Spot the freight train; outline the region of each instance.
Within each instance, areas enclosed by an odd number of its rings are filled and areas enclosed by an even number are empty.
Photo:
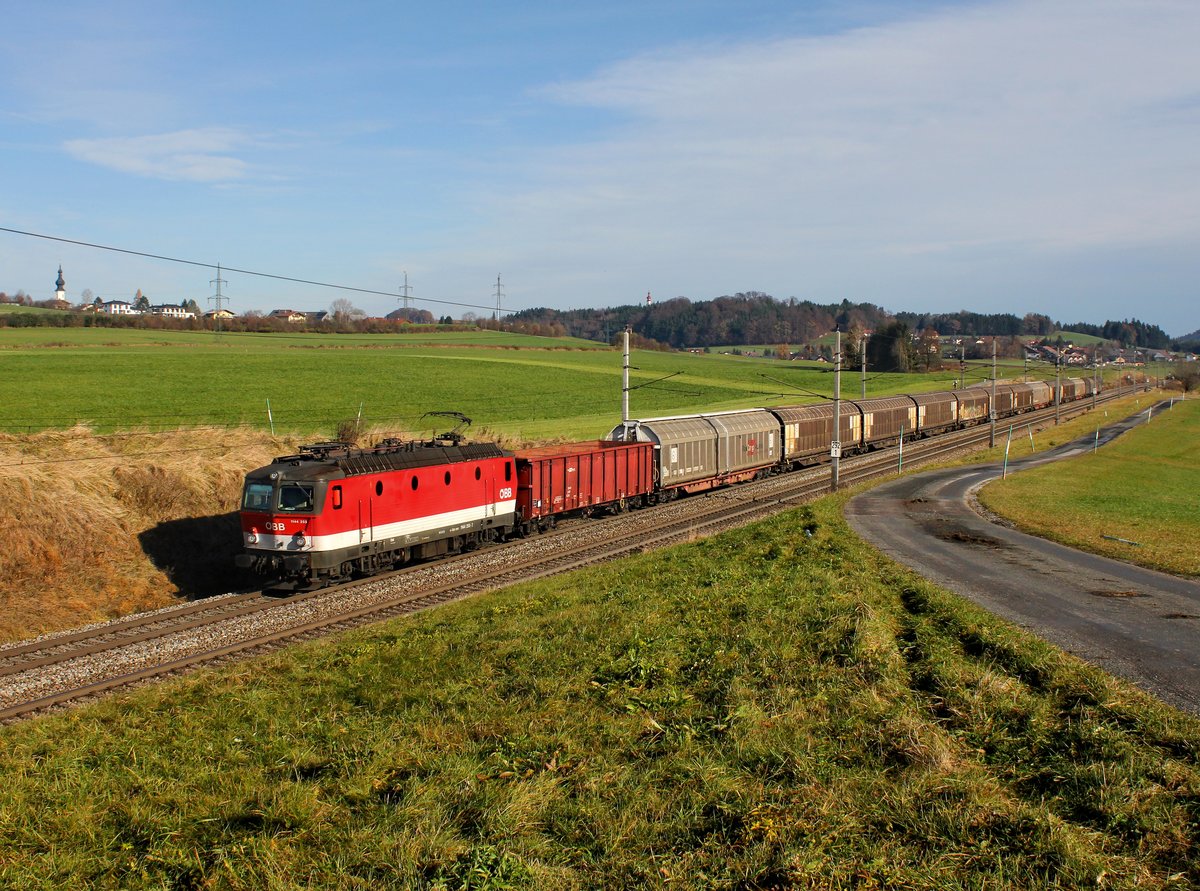
[[[317,443],[247,474],[239,517],[244,548],[236,564],[292,588],[309,588],[550,528],[563,516],[614,513],[821,462],[829,457],[834,428],[833,405],[827,403],[742,410],[625,421],[613,428],[607,439],[509,451],[493,443],[467,444],[456,431],[422,442],[386,440],[375,448],[359,449],[340,442]],[[844,456],[986,422],[992,410],[993,387],[991,383],[957,390],[841,401],[837,438]],[[1069,378],[1059,383],[1001,383],[994,386],[996,417],[1001,418],[1092,395],[1092,382]]]

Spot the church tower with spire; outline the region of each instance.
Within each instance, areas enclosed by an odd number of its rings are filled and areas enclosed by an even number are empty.
[[[61,263],[58,270],[58,275],[55,283],[56,287],[55,297],[54,299],[58,302],[66,302],[66,295],[65,282],[61,265]]]

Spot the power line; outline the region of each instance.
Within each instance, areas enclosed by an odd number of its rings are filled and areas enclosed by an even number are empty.
[[[391,297],[396,295],[384,291],[312,280],[208,263],[129,249],[122,248],[26,231],[0,226],[0,231],[18,235],[112,252],[158,260],[275,280],[352,292]],[[510,312],[510,310],[501,310],[499,304],[499,295],[497,295],[497,307],[469,303],[428,298],[422,298],[424,302],[478,309]]]

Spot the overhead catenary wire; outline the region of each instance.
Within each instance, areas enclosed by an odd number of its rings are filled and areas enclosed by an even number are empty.
[[[101,244],[0,226],[1,232],[105,251],[209,269],[227,273],[233,273],[348,292],[382,296],[395,297],[393,292],[313,280],[182,258]],[[464,302],[421,297],[423,302],[491,311],[498,309],[503,312],[512,312],[507,309]]]

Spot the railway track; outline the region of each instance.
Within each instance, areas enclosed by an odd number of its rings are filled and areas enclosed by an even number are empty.
[[[205,666],[266,653],[289,644],[412,613],[476,594],[713,534],[790,508],[829,492],[829,467],[823,466],[725,489],[608,519],[572,522],[552,533],[326,589],[282,598],[255,592],[232,594],[0,648],[0,723],[6,723]],[[904,445],[905,467],[923,464],[988,443],[991,434],[985,425]],[[897,472],[898,458],[894,448],[842,460],[840,478],[845,487]],[[1018,426],[1043,423],[1054,418],[1054,408],[1019,415]],[[1090,401],[1074,408],[1073,415],[1091,408]]]

